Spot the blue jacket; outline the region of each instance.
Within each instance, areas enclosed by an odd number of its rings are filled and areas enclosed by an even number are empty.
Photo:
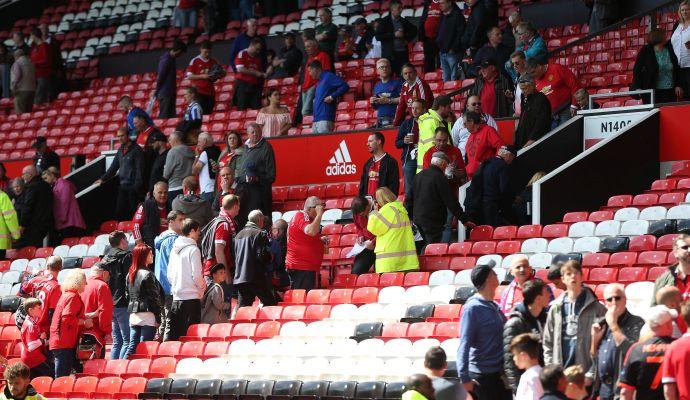
[[[546,43],[542,37],[537,35],[527,44],[527,48],[524,52],[527,59],[534,58],[540,61],[546,61],[548,58],[548,51]]]
[[[457,363],[458,375],[463,383],[471,381],[469,373],[495,373],[503,370],[503,329],[506,319],[494,301],[487,301],[477,294],[467,300],[462,310],[461,321],[460,342],[457,355]]]
[[[171,295],[171,285],[167,277],[167,270],[170,254],[175,240],[179,235],[173,231],[168,229],[155,238],[154,244],[155,248],[155,257],[154,272],[156,277],[160,283],[162,289],[166,295]]]
[[[335,121],[335,115],[337,103],[337,98],[345,94],[349,89],[349,85],[340,78],[331,72],[327,71],[322,71],[320,78],[316,85],[314,97],[313,118],[313,122],[324,121]],[[324,99],[329,96],[332,96],[335,100],[329,104],[324,102]]]

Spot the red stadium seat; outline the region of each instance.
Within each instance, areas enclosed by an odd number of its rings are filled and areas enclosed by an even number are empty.
[[[98,382],[94,393],[95,397],[106,397],[108,398],[119,392],[122,385],[123,379],[119,377],[107,377],[109,378],[100,379]]]
[[[150,358],[156,354],[160,343],[156,341],[146,341],[144,342],[140,342],[137,346],[134,354],[130,355],[130,359],[137,358]]]
[[[75,378],[72,376],[65,376],[54,379],[51,385],[50,391],[41,394],[47,398],[56,397],[66,398],[67,394],[71,392],[75,382]]]
[[[620,252],[616,253],[613,253],[610,257],[609,261],[609,265],[614,266],[622,267],[626,267],[632,266],[636,263],[638,255],[636,252]]]
[[[610,255],[607,253],[584,253],[583,256],[582,267],[604,267],[608,265]]]
[[[305,313],[305,320],[322,320],[330,317],[330,314],[332,306],[325,304],[321,305],[315,304],[317,305],[311,305],[307,306]]]
[[[427,285],[429,281],[429,272],[409,272],[405,274],[403,286],[410,286]]]
[[[253,337],[256,331],[257,324],[253,323],[239,323],[234,326],[232,332],[231,339],[248,338]]]
[[[208,335],[208,331],[210,327],[210,324],[192,324],[187,330],[187,332],[185,336],[180,337],[180,341],[184,342],[197,340],[201,340],[201,338]]]
[[[638,258],[637,263],[643,265],[662,265],[666,263],[667,253],[666,251],[646,251],[639,254]]]
[[[660,180],[655,180],[652,184],[650,190],[656,192],[668,192],[676,188],[676,180],[674,179],[662,179]]]
[[[179,360],[183,358],[198,357],[203,354],[204,349],[207,344],[202,341],[190,341],[186,342],[181,346],[179,354],[174,356]]]
[[[613,220],[614,216],[614,212],[610,210],[605,210],[601,211],[595,211],[589,214],[588,221],[595,222],[600,222],[609,220]]]
[[[259,309],[255,322],[262,321],[267,321],[280,320],[283,309],[283,306],[266,306]]]
[[[219,357],[228,353],[230,343],[222,341],[213,341],[207,343],[202,356],[199,358],[205,359]]]
[[[308,291],[305,301],[307,304],[327,304],[330,293],[330,290],[326,289],[313,289]]]
[[[656,205],[658,201],[658,195],[656,194],[639,194],[634,197],[632,203],[633,206],[649,206]]]
[[[31,386],[35,389],[37,393],[45,393],[50,391],[53,380],[53,377],[43,376],[41,377],[36,377],[31,380]]]
[[[152,361],[149,359],[134,359],[129,362],[127,368],[126,373],[120,375],[121,378],[126,379],[133,377],[142,376],[146,372],[150,371],[150,366]]]
[[[429,244],[425,247],[424,254],[426,256],[440,255],[444,255],[447,253],[448,249],[448,244],[444,243],[431,243],[433,244]]]
[[[436,324],[432,322],[417,322],[409,325],[406,337],[411,338],[427,338],[433,335],[436,328]]]
[[[474,241],[484,241],[491,240],[493,233],[493,227],[486,225],[477,226],[471,230],[469,240]]]
[[[633,196],[631,195],[617,195],[609,198],[607,204],[608,207],[613,207],[620,208],[627,207],[631,205],[633,200]]]
[[[113,398],[121,399],[125,398],[129,398],[136,399],[138,394],[144,392],[147,381],[147,379],[143,377],[132,377],[125,379],[120,388],[120,392],[113,396]]]
[[[646,278],[647,269],[642,267],[628,267],[620,269],[618,276],[618,281],[624,283],[640,281],[644,281]]]
[[[52,247],[41,247],[37,249],[34,255],[34,257],[39,258],[45,258],[49,257],[53,254],[54,248]]]
[[[330,304],[346,304],[350,303],[353,291],[353,289],[333,289],[330,293],[329,297],[327,301]]]
[[[547,225],[543,227],[541,235],[542,237],[547,239],[563,237],[568,237],[568,224],[550,224],[552,225]],[[585,215],[584,220],[588,219]],[[583,222],[581,221],[574,221],[577,222]]]
[[[472,247],[472,254],[477,255],[485,255],[495,253],[496,243],[492,241],[480,241],[474,243]]]
[[[463,242],[459,243],[453,243],[449,245],[448,250],[448,254],[453,255],[467,255],[471,253],[472,246],[472,242]]]
[[[516,237],[518,228],[515,226],[502,226],[494,229],[493,234],[493,240],[510,240]]]
[[[402,338],[407,336],[407,332],[410,324],[403,322],[394,322],[390,323],[384,324],[382,332],[382,338]]]
[[[497,244],[495,250],[496,254],[506,255],[519,253],[521,249],[521,245],[522,245],[521,241],[513,240],[508,241],[502,241]]]
[[[88,377],[81,377],[76,380],[72,389],[70,393],[70,397],[83,397],[88,398],[96,389],[98,382],[98,378],[90,376]]]
[[[434,272],[432,271],[444,270],[448,269],[449,264],[450,260],[450,257],[431,257],[425,256],[420,258],[420,263],[422,271]]]
[[[534,238],[540,237],[542,230],[542,225],[524,225],[519,227],[517,233],[516,237],[519,239],[523,239]]]
[[[573,223],[585,221],[587,220],[589,213],[587,212],[569,212],[564,215],[563,220],[564,223]],[[542,237],[545,237],[543,231],[542,233]],[[546,227],[543,228],[546,229]]]
[[[127,359],[116,359],[112,360],[108,360],[106,365],[102,372],[97,375],[102,378],[107,377],[119,376],[127,372],[128,365],[130,361]]]
[[[100,226],[99,231],[105,233],[110,233],[117,229],[118,222],[116,221],[104,221]]]
[[[233,327],[233,323],[217,323],[212,325],[211,325],[208,332],[208,336],[201,339],[207,341],[222,341],[231,336]]]
[[[284,303],[305,303],[306,291],[302,289],[297,289],[295,290],[287,290],[284,295],[283,300]]]
[[[617,274],[617,269],[613,268],[594,268],[590,270],[588,281],[590,283],[611,283],[615,282]]]
[[[435,306],[434,310],[433,317],[427,319],[427,321],[436,322],[455,321],[459,320],[461,314],[462,306],[461,304],[440,304]]]
[[[256,319],[258,314],[258,307],[254,306],[247,306],[239,308],[233,321],[250,321]]]
[[[374,273],[365,273],[367,274],[362,274],[358,276],[356,282],[356,286],[359,287],[374,286],[374,287],[379,285],[379,276],[381,275]]]
[[[450,338],[455,338],[459,337],[460,332],[459,331],[459,324],[456,322],[442,322],[437,324],[436,328],[434,332],[433,338],[437,338],[439,340],[444,340]]]
[[[402,286],[404,281],[404,273],[398,272],[392,272],[388,273],[384,273],[380,275],[379,282],[379,287],[396,286]]]
[[[300,320],[304,318],[307,306],[303,305],[293,305],[289,306],[284,306],[281,316],[281,320]]]
[[[659,196],[658,204],[660,205],[673,206],[678,205],[685,201],[685,194],[681,193],[664,193]]]
[[[362,287],[355,289],[352,295],[352,304],[361,304],[376,303],[378,298],[379,289],[375,287]]]
[[[151,379],[152,378],[164,378],[170,373],[174,372],[177,364],[176,358],[172,357],[162,357],[156,359],[152,361],[151,365],[150,372],[144,373],[144,377]]]
[[[263,338],[271,338],[278,335],[280,331],[281,323],[277,321],[267,321],[259,324],[256,328],[254,335],[254,337],[258,339]]]
[[[162,342],[158,348],[156,355],[157,357],[172,356],[178,355],[182,346],[182,343],[178,341],[168,341],[166,342]]]
[[[656,244],[656,249],[659,250],[671,250],[673,247],[675,239],[678,235],[676,234],[669,234],[661,236],[657,241]]]
[[[668,271],[668,267],[657,266],[655,267],[649,268],[647,273],[647,277],[646,279],[650,281],[654,281],[660,276],[667,271]]]
[[[342,231],[343,226],[339,224],[331,224],[323,226],[321,234],[323,235],[327,235],[340,234]]]
[[[452,257],[449,266],[450,269],[455,271],[471,269],[476,265],[476,257]]]
[[[630,238],[629,249],[631,251],[639,252],[643,251],[654,250],[656,246],[656,237],[652,235],[641,235]]]

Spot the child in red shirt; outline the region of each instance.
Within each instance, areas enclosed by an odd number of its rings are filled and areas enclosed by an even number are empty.
[[[52,376],[54,373],[54,367],[48,364],[46,356],[47,350],[45,343],[44,344],[45,333],[42,333],[38,323],[43,311],[41,301],[35,298],[29,298],[24,301],[24,307],[27,313],[27,317],[24,322],[21,329],[21,339],[22,343],[21,352],[21,361],[30,368],[30,374],[32,379],[39,376]]]

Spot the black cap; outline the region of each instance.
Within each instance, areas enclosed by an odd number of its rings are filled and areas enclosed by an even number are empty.
[[[477,265],[472,269],[471,276],[471,281],[475,288],[480,289],[483,287],[490,274],[494,270],[490,266],[484,265]]]
[[[151,142],[161,141],[166,142],[168,141],[168,138],[162,132],[158,130],[154,130],[151,134]]]
[[[47,139],[43,136],[37,136],[33,144],[32,145],[33,148],[37,148],[47,143]]]
[[[217,263],[210,267],[210,274],[212,275],[220,269],[225,269],[225,268],[224,264],[220,263]]]
[[[495,59],[491,57],[487,57],[481,62],[480,66],[481,68],[485,68],[491,65],[496,66],[497,64],[496,60]]]
[[[361,17],[354,21],[354,25],[362,24],[362,23],[366,24],[367,22],[367,20],[365,18]]]

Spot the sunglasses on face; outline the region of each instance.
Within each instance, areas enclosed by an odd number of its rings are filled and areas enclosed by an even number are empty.
[[[611,296],[613,297],[606,298],[605,301],[610,303],[611,302],[616,301],[620,301],[622,300],[622,296]]]

